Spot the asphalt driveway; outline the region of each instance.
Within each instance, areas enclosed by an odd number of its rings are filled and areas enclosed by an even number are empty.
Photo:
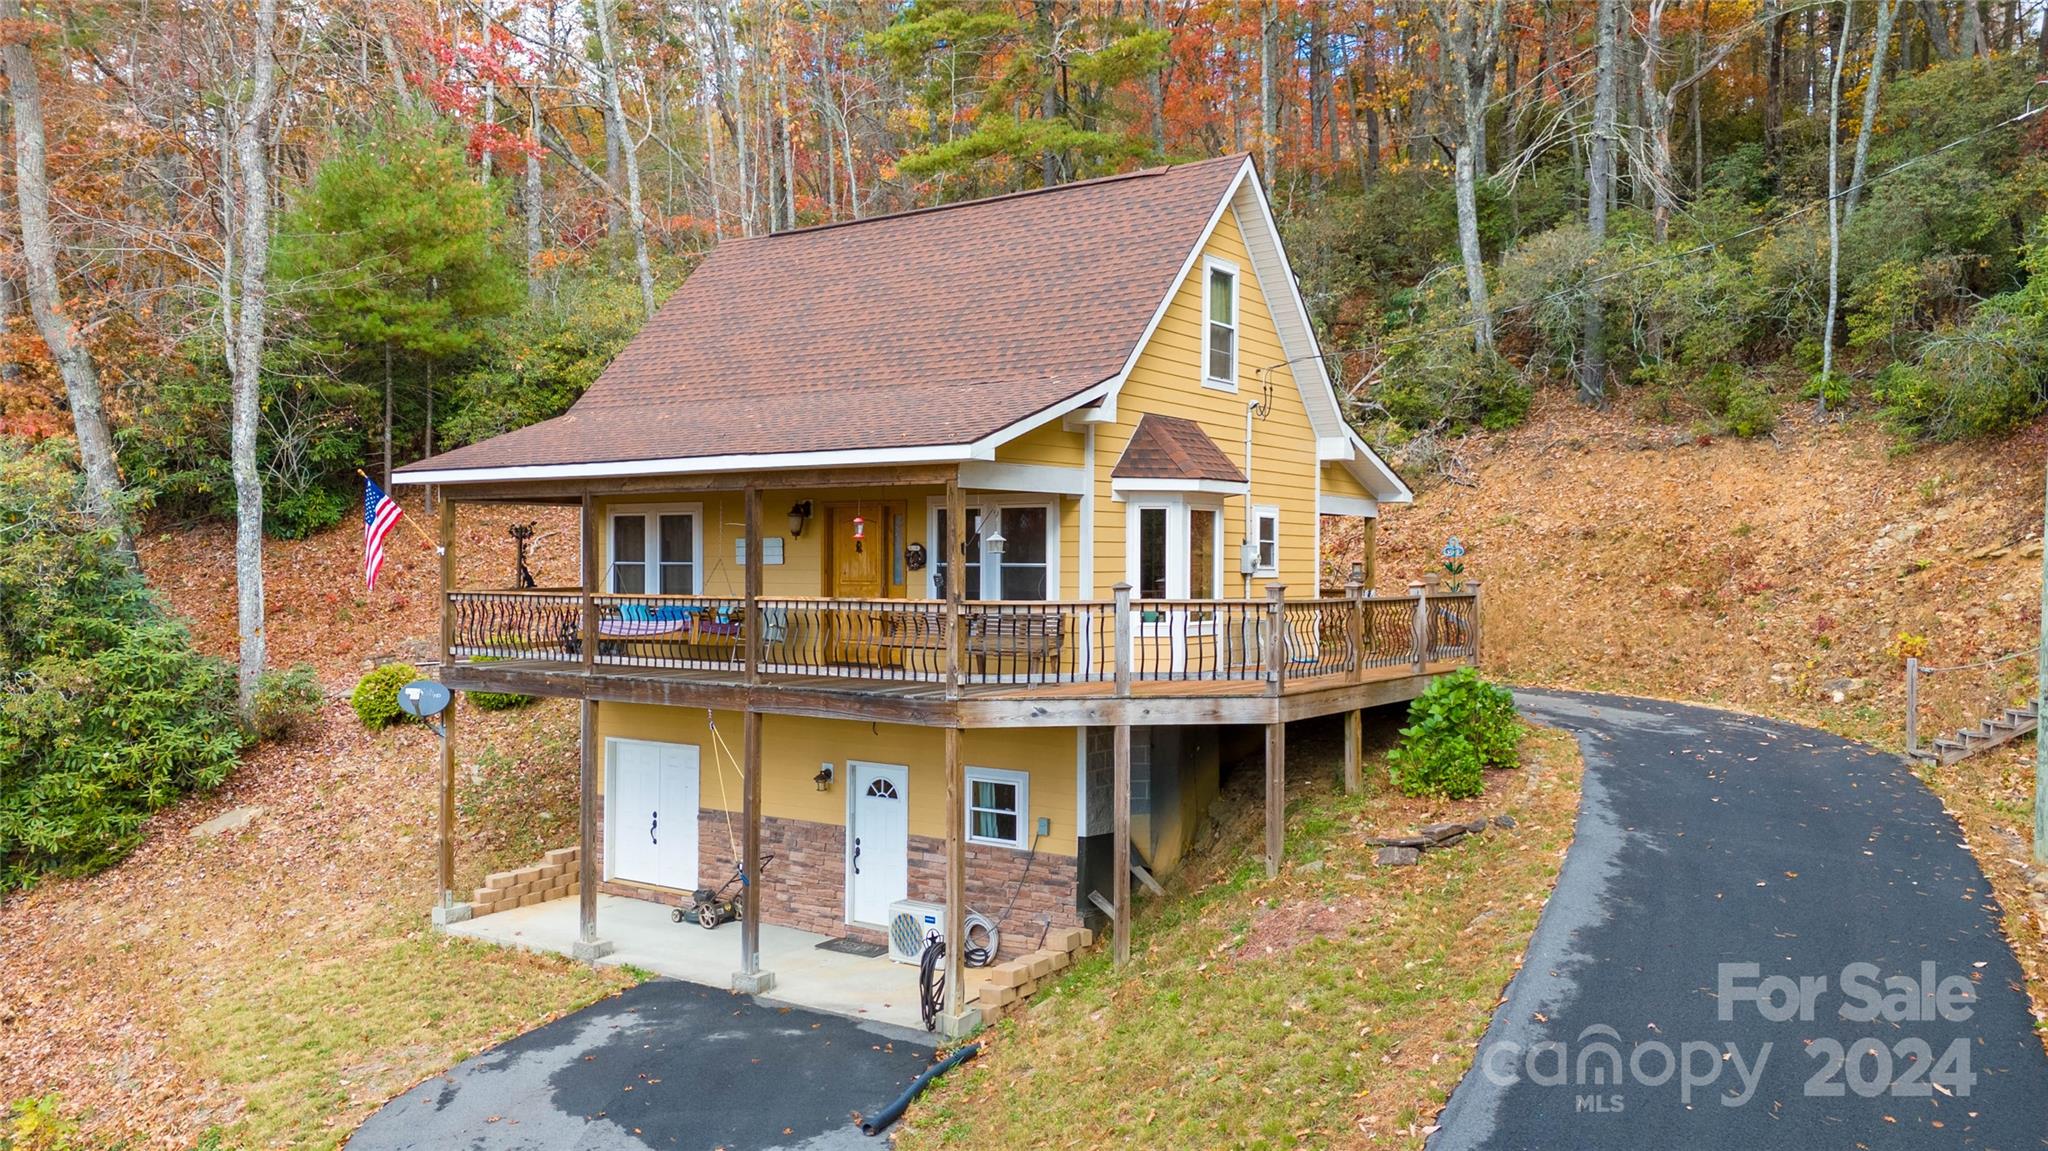
[[[754,1149],[871,1147],[882,1143],[862,1137],[851,1116],[890,1101],[929,1064],[933,1050],[925,1036],[895,1028],[792,1008],[779,1008],[699,985],[660,979],[648,981],[481,1054],[395,1098],[363,1124],[347,1143],[349,1151],[557,1151],[624,1148]]]
[[[1608,696],[1517,693],[1527,715],[1576,731],[1587,764],[1576,837],[1522,967],[1429,1144],[1431,1150],[1659,1148],[2048,1148],[2048,1068],[2016,960],[1999,928],[2000,909],[1952,819],[1896,757],[1810,729],[1708,709]]]

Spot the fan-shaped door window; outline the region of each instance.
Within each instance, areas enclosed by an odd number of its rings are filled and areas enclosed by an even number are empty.
[[[872,781],[864,793],[869,797],[878,799],[893,800],[900,798],[893,782],[885,778],[879,778]]]

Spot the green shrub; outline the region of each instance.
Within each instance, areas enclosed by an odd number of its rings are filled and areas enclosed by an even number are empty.
[[[1481,678],[1473,668],[1463,668],[1435,680],[1410,706],[1409,725],[1401,730],[1402,741],[1389,755],[1389,779],[1405,795],[1459,799],[1478,795],[1483,789],[1482,769],[1518,767],[1520,734],[1510,692]]]
[[[288,739],[298,734],[313,717],[317,716],[326,698],[311,664],[299,664],[288,671],[264,670],[253,693],[250,721],[252,732],[259,741],[268,742]]]
[[[360,720],[371,729],[381,729],[408,717],[399,707],[398,699],[400,688],[422,677],[414,665],[400,662],[383,665],[363,676],[351,693],[350,703]]]
[[[168,615],[140,578],[112,553],[110,533],[77,513],[83,484],[62,440],[31,448],[0,438],[0,525],[6,525],[0,556],[0,729],[0,891],[29,886],[44,874],[81,874],[110,864],[135,847],[147,816],[192,791],[215,787],[231,772],[246,738],[235,705],[233,672],[224,662],[197,654],[182,623]]]
[[[466,694],[471,703],[479,709],[487,711],[508,710],[528,705],[535,702],[537,697],[524,694],[471,691]]]
[[[1723,426],[1728,433],[1747,439],[1768,435],[1775,427],[1777,416],[1777,401],[1767,388],[1755,378],[1743,377],[1729,391],[1722,417]]]
[[[276,539],[304,539],[336,525],[356,506],[354,496],[325,487],[313,486],[266,500],[265,517],[265,533]]]
[[[0,1128],[0,1149],[7,1151],[77,1151],[82,1145],[76,1141],[77,1124],[64,1114],[61,1097],[55,1092],[40,1096],[17,1098],[8,1106],[5,1126]]]

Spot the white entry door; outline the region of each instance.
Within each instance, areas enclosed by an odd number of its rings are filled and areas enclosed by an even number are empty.
[[[908,854],[907,767],[849,761],[851,778],[848,841],[848,921],[886,926],[890,904],[907,897]]]
[[[698,886],[699,749],[693,745],[617,739],[608,742],[608,773],[607,854],[612,879],[685,890]]]

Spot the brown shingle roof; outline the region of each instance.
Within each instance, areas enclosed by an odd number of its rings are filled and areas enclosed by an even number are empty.
[[[1246,158],[1232,156],[985,200],[723,243],[715,249],[566,415],[409,465],[404,471],[618,462],[720,455],[896,448],[969,443],[1084,391],[1120,371]]]
[[[1236,483],[1246,483],[1246,477],[1194,420],[1150,412],[1141,418],[1111,474],[1114,479],[1134,479],[1215,480]]]

